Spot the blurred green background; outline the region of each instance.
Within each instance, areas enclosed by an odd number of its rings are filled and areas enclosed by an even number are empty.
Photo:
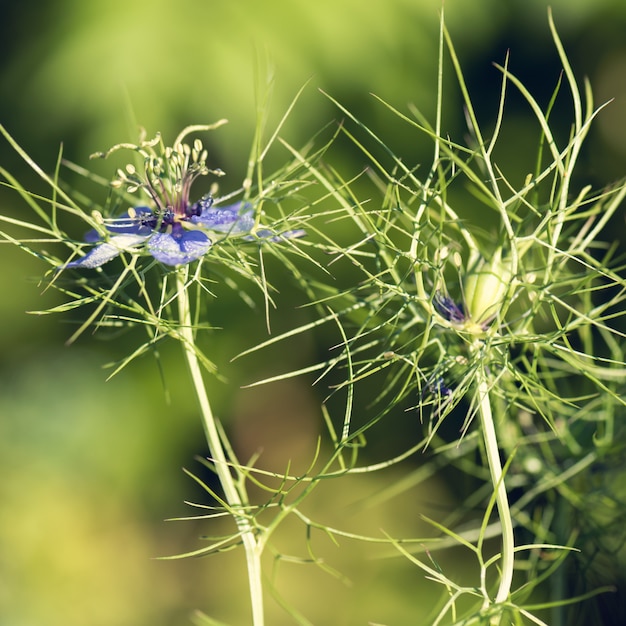
[[[207,501],[180,467],[201,471],[192,457],[206,450],[181,358],[171,347],[161,354],[171,400],[167,405],[157,366],[151,357],[138,362],[108,383],[103,365],[133,347],[86,336],[71,348],[63,345],[73,329],[63,317],[26,315],[59,302],[59,295],[37,285],[44,265],[5,244],[0,247],[0,587],[0,626],[170,626],[187,623],[194,607],[234,624],[245,624],[247,600],[239,600],[241,552],[200,560],[160,561],[153,558],[198,548],[203,524],[163,523],[164,518],[190,513],[183,499]],[[230,124],[210,137],[213,154],[227,174],[223,188],[237,189],[243,177],[256,120],[255,70],[269,59],[275,73],[269,120],[278,121],[298,90],[310,80],[283,134],[297,146],[339,114],[317,89],[324,89],[384,135],[397,152],[415,163],[430,159],[420,143],[369,95],[371,91],[403,111],[410,101],[431,117],[435,104],[439,0],[229,0],[150,0],[28,0],[2,3],[0,26],[0,121],[46,170],[52,170],[61,142],[66,157],[110,177],[113,173],[110,162],[88,162],[88,154],[136,137],[136,123],[171,140],[183,126],[229,118]],[[496,111],[499,73],[491,66],[511,50],[511,68],[543,103],[547,101],[560,71],[547,24],[548,3],[578,77],[589,76],[598,102],[616,98],[594,127],[579,177],[600,187],[622,176],[626,162],[626,4],[621,0],[446,0],[446,18],[481,118],[488,121]],[[317,405],[325,390],[311,389],[309,378],[244,391],[240,385],[317,359],[327,348],[305,339],[294,351],[278,351],[230,363],[232,356],[266,337],[262,312],[245,310],[233,296],[215,300],[214,324],[228,327],[213,336],[212,356],[231,383],[209,382],[218,414],[230,428],[242,458],[263,447],[262,466],[281,471],[290,457],[301,470],[309,463],[320,427]],[[278,577],[282,592],[315,624],[363,624],[370,620],[396,626],[420,623],[434,588],[423,586],[421,573],[406,562],[364,561],[359,547],[347,543],[339,550],[319,540],[326,559],[355,582],[350,587],[310,567],[282,564]],[[446,484],[436,480],[372,513],[358,516],[359,504],[395,480],[393,473],[329,487],[309,505],[318,520],[375,534],[380,527],[408,536],[427,532],[416,518],[455,506]],[[282,308],[273,316],[278,331],[303,320],[295,307],[303,301],[276,269],[278,285],[284,284]],[[507,113],[516,121],[507,158],[515,161],[526,141],[529,111],[513,96]],[[36,190],[40,184],[3,142],[0,163]],[[464,121],[455,90],[450,90],[445,107],[449,130],[460,133]],[[307,556],[298,529],[290,529],[281,538],[286,552]],[[15,195],[0,191],[1,211],[22,216],[24,209]],[[404,418],[398,426],[398,442],[419,437],[419,426]],[[271,626],[294,623],[277,606],[270,605]],[[345,157],[358,171],[363,157],[347,150]]]

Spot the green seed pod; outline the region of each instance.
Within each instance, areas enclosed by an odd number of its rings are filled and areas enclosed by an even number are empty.
[[[502,259],[502,250],[498,247],[490,262],[481,261],[474,270],[467,275],[464,285],[464,291],[466,310],[470,320],[476,324],[484,326],[496,315],[505,297],[511,282],[512,275],[509,262]]]

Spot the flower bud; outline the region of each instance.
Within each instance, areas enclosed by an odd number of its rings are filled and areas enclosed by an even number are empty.
[[[510,262],[502,259],[502,251],[499,247],[490,261],[481,261],[476,268],[467,275],[464,285],[465,302],[467,314],[472,322],[484,326],[496,315],[507,293],[512,277]]]

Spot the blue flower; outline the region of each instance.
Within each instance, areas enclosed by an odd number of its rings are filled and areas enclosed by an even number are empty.
[[[199,259],[209,251],[213,241],[205,230],[231,235],[250,233],[241,238],[250,241],[260,238],[274,241],[303,236],[304,230],[293,230],[277,234],[269,229],[260,229],[252,234],[255,223],[254,211],[249,203],[240,202],[225,206],[213,206],[213,198],[208,196],[192,204],[189,199],[192,183],[200,176],[210,174],[221,176],[223,171],[209,169],[206,163],[207,152],[198,138],[190,145],[182,142],[192,132],[216,128],[224,123],[224,119],[211,126],[190,126],[179,134],[172,147],[165,147],[159,134],[150,141],[142,141],[140,145],[118,144],[105,153],[93,155],[106,158],[110,153],[120,149],[130,149],[138,153],[144,162],[140,172],[133,163],[119,170],[112,186],[117,188],[126,186],[129,192],[143,191],[151,199],[151,206],[135,206],[122,215],[102,222],[105,232],[90,230],[85,237],[86,242],[97,244],[84,256],[59,268],[97,268],[126,251],[141,253],[146,252],[158,261],[171,266],[183,265]]]
[[[241,202],[224,206],[213,206],[213,199],[209,197],[187,207],[182,215],[171,209],[159,211],[143,206],[132,208],[125,214],[103,223],[109,237],[93,248],[83,257],[65,264],[64,268],[96,268],[118,256],[122,251],[137,251],[143,248],[153,257],[164,264],[173,266],[187,264],[198,259],[207,253],[214,241],[203,231],[208,230],[232,235],[251,232],[255,222],[253,211],[250,204]],[[304,230],[294,230],[276,234],[269,230],[263,229],[256,232],[256,237],[277,241],[284,238],[292,238],[304,235]],[[97,230],[91,230],[84,236],[87,242],[97,242],[102,240]],[[248,234],[245,239],[250,241],[256,238]]]

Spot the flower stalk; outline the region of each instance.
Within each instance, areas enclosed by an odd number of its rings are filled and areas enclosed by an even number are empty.
[[[514,564],[514,544],[513,525],[499,452],[498,442],[489,395],[489,386],[485,370],[479,367],[476,374],[477,378],[477,387],[478,409],[488,465],[492,483],[495,489],[496,503],[502,535],[502,560],[500,580],[494,603],[502,603],[506,601],[510,593],[512,583]],[[499,623],[499,616],[495,618],[494,625]],[[478,349],[476,343],[473,348]]]
[[[216,421],[212,411],[195,346],[194,332],[192,323],[187,281],[190,266],[180,266],[176,274],[177,286],[177,299],[179,316],[181,341],[185,358],[199,405],[206,438],[211,458],[215,466],[215,470],[223,490],[227,502],[232,511],[245,549],[251,605],[253,626],[264,626],[264,617],[261,560],[262,547],[257,541],[254,528],[246,511],[247,504],[245,494],[241,493],[232,474],[220,436]]]

